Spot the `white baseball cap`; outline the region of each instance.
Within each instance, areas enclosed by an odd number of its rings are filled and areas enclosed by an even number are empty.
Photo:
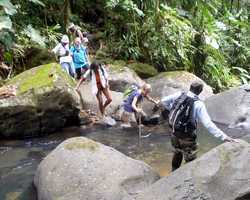
[[[63,35],[61,41],[63,43],[69,43],[69,37],[67,35]]]

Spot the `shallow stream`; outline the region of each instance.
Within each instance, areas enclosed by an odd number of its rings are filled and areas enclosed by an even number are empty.
[[[47,137],[22,140],[4,140],[0,141],[0,200],[36,200],[36,194],[32,184],[34,174],[38,165],[42,159],[60,143],[65,139],[76,136],[85,136],[94,140],[113,147],[127,155],[133,158],[145,161],[148,164],[162,176],[170,174],[172,149],[170,143],[170,136],[166,129],[165,125],[161,125],[147,130],[143,129],[143,134],[152,133],[149,137],[138,140],[138,130],[136,129],[125,130],[121,128],[104,128],[103,126],[85,127],[73,127],[67,128],[60,132],[46,136]],[[198,134],[199,150],[198,154],[199,156],[221,143],[218,140],[212,137],[201,127]]]

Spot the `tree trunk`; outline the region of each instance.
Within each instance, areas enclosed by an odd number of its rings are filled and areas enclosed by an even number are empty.
[[[66,0],[64,1],[63,16],[63,23],[65,31],[66,31],[67,27],[69,23],[69,18],[71,13],[70,4],[70,0]]]

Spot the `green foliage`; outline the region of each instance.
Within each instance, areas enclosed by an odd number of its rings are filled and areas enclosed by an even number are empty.
[[[39,48],[51,49],[64,33],[68,22],[72,21],[80,26],[84,31],[97,32],[105,32],[101,38],[103,46],[96,56],[106,58],[137,61],[153,65],[159,71],[187,70],[194,73],[212,85],[216,91],[220,91],[238,83],[239,79],[243,83],[249,83],[250,79],[250,5],[249,1],[201,0],[173,0],[169,1],[161,0],[76,0],[30,0],[26,1],[14,0],[0,0],[0,43],[4,45],[5,52],[4,58],[7,63],[20,71],[26,69],[27,61],[26,56],[30,55],[30,49]]]

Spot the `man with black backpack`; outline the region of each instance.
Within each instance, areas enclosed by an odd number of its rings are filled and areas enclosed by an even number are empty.
[[[233,142],[235,140],[228,136],[215,125],[211,120],[208,114],[204,103],[199,99],[198,95],[202,92],[203,88],[203,84],[199,82],[193,82],[190,87],[190,89],[187,93],[183,92],[178,92],[172,95],[164,97],[161,101],[164,106],[169,112],[169,124],[172,130],[171,141],[172,145],[175,149],[172,161],[172,172],[181,166],[183,155],[186,162],[190,162],[196,158],[196,152],[197,148],[196,137],[197,122],[201,122],[208,131],[214,136],[224,141]]]

